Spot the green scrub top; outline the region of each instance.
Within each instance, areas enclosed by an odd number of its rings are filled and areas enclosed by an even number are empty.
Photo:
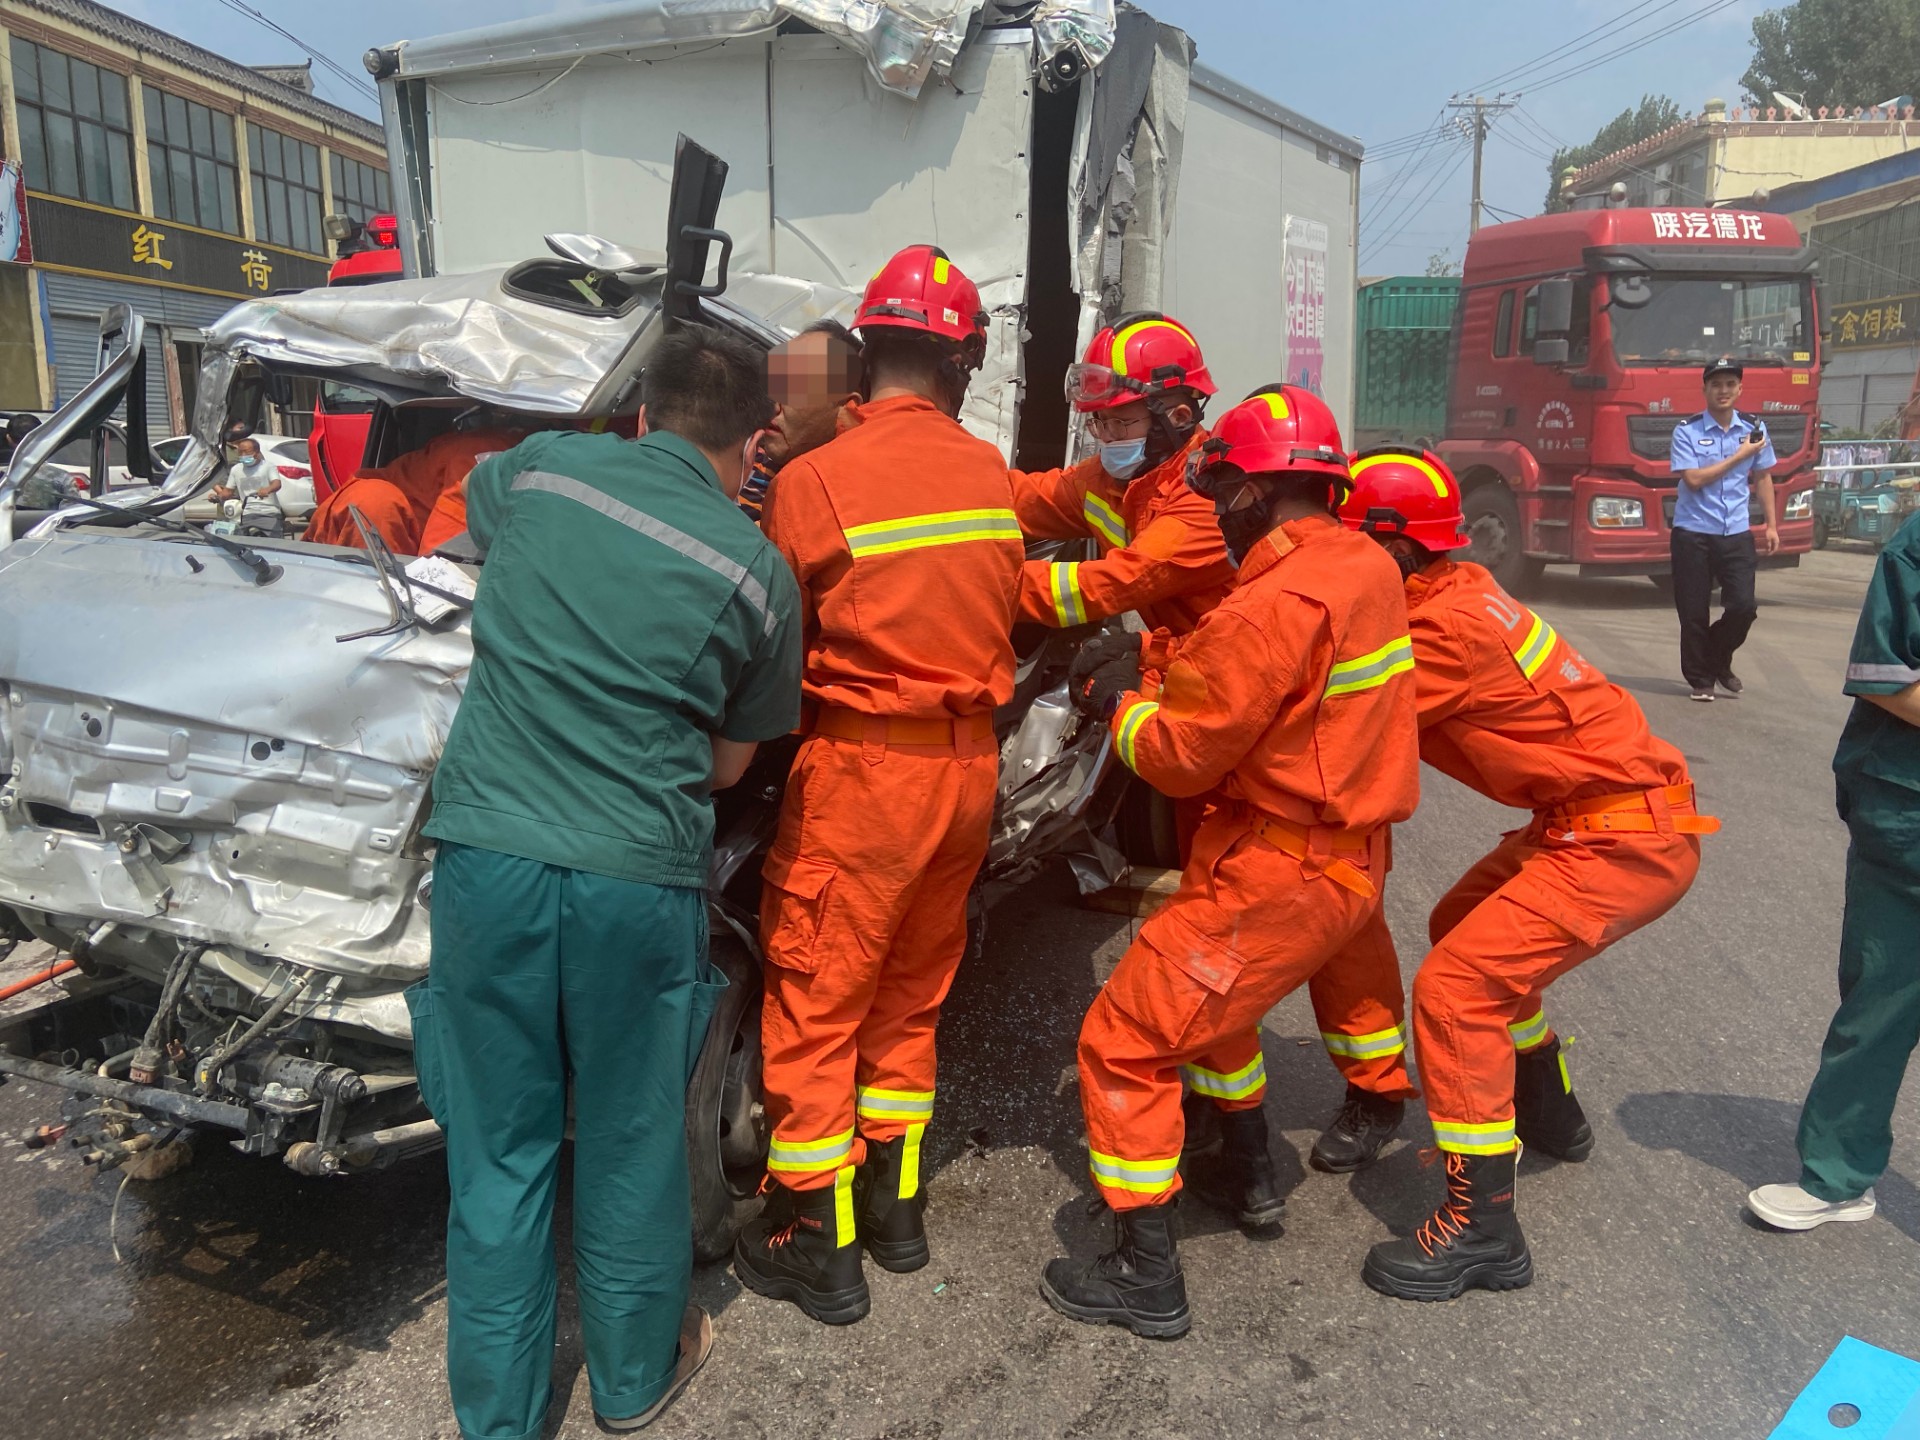
[[[797,585],[781,557],[721,489],[711,465],[689,442],[662,432],[629,442],[614,435],[542,433],[476,466],[467,483],[469,532],[487,554],[473,614],[474,663],[434,781],[428,836],[624,880],[667,886],[704,887],[713,837],[710,736],[755,743],[785,735],[798,725],[802,656]]]
[[[1896,694],[1920,681],[1920,515],[1913,516],[1902,526],[1880,554],[1856,630],[1847,672],[1846,693],[1855,696]],[[1863,780],[1920,791],[1920,728],[1857,698],[1834,757],[1834,769],[1843,786],[1856,786]]]

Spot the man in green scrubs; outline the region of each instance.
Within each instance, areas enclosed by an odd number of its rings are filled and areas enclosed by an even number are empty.
[[[430,977],[409,992],[421,1093],[446,1132],[451,1195],[448,1229],[448,1364],[454,1411],[466,1440],[527,1440],[540,1433],[549,1400],[555,1329],[554,1192],[571,1080],[574,1104],[573,1241],[592,1406],[605,1423],[625,1430],[649,1421],[692,1375],[712,1341],[707,1317],[687,1304],[692,1256],[683,1094],[722,980],[708,967],[705,887],[714,830],[709,791],[735,782],[758,743],[789,733],[800,718],[800,599],[789,569],[734,501],[771,412],[759,352],[715,331],[689,326],[661,341],[642,376],[642,438],[549,431],[480,463],[467,480],[469,532],[487,554],[473,617],[474,665],[434,780],[429,835],[437,840]]]
[[[1857,699],[1834,758],[1840,813],[1850,832],[1839,977],[1841,1001],[1823,1047],[1820,1066],[1804,1105],[1797,1138],[1803,1170],[1798,1185],[1764,1185],[1750,1194],[1747,1206],[1758,1218],[1781,1229],[1806,1230],[1827,1222],[1866,1220],[1876,1212],[1872,1187],[1887,1167],[1892,1141],[1891,1117],[1911,1052],[1920,1041],[1920,516],[1907,521],[1881,554],[1856,631],[1845,689]]]

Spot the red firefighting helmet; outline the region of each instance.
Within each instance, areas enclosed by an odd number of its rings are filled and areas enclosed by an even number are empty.
[[[1352,488],[1340,507],[1340,519],[1349,528],[1373,535],[1401,534],[1434,552],[1446,552],[1472,543],[1464,528],[1461,487],[1447,465],[1431,451],[1389,446],[1354,455],[1350,465]]]
[[[1081,363],[1068,367],[1066,394],[1076,409],[1084,413],[1114,408],[1173,389],[1186,388],[1205,398],[1217,393],[1200,347],[1190,331],[1174,319],[1156,312],[1142,312],[1123,317],[1094,336]]]
[[[875,274],[866,289],[852,328],[859,331],[890,328],[927,333],[952,341],[985,340],[989,318],[982,306],[977,286],[936,246],[919,244],[900,250]]]
[[[1190,460],[1188,483],[1195,491],[1210,497],[1222,477],[1234,471],[1250,475],[1272,473],[1324,475],[1342,489],[1350,483],[1345,453],[1334,416],[1321,398],[1296,385],[1276,384],[1263,387],[1223,415]]]

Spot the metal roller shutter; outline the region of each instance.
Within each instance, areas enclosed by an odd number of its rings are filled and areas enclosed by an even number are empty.
[[[220,297],[46,271],[52,355],[60,404],[70,399],[94,376],[97,361],[99,316],[107,306],[117,301],[133,305],[148,321],[147,350],[148,417],[152,440],[174,433],[162,346],[168,329],[193,331],[209,325],[238,302]]]

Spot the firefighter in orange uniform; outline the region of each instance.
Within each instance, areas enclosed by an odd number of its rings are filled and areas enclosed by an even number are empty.
[[[1234,592],[1202,620],[1159,679],[1142,675],[1137,654],[1109,662],[1075,693],[1090,711],[1109,714],[1116,750],[1136,773],[1173,796],[1216,792],[1175,895],[1146,923],[1093,1004],[1079,1036],[1079,1074],[1093,1180],[1116,1215],[1116,1247],[1093,1261],[1053,1260],[1040,1283],[1046,1300],[1069,1317],[1169,1338],[1186,1332],[1190,1318],[1172,1225],[1183,1133],[1181,1078],[1230,1087],[1245,1105],[1223,1117],[1235,1125],[1218,1182],[1240,1206],[1258,1194],[1280,1204],[1262,1110],[1266,1078],[1257,1027],[1272,1005],[1330,965],[1340,965],[1363,994],[1389,983],[1369,970],[1394,957],[1379,908],[1390,824],[1410,816],[1418,799],[1411,647],[1398,575],[1382,554],[1340,527],[1332,512],[1347,466],[1331,411],[1308,391],[1277,384],[1231,410],[1196,455],[1193,488],[1211,499],[1239,578]]]
[[[911,1271],[928,1262],[918,1157],[935,1102],[935,1023],[966,944],[965,897],[986,851],[999,762],[992,711],[1013,695],[1012,626],[1024,553],[1004,459],[953,418],[984,355],[987,320],[977,289],[939,249],[921,244],[898,253],[870,282],[854,323],[865,345],[867,399],[848,406],[839,436],[783,467],[764,516],[765,531],[800,579],[807,648],[804,683],[810,733],[795,762],[766,875],[760,927],[765,963],[764,1078],[771,1134],[768,1212],[742,1232],[735,1263],[743,1284],[829,1323],[853,1323],[870,1308],[859,1245],[890,1271]]]
[[[1020,618],[1065,628],[1137,610],[1148,627],[1183,636],[1232,589],[1233,571],[1209,504],[1186,486],[1187,457],[1208,437],[1201,421],[1207,399],[1217,392],[1199,345],[1185,327],[1163,314],[1141,313],[1122,318],[1095,335],[1082,362],[1069,368],[1066,393],[1075,410],[1087,416],[1100,452],[1070,468],[1045,472],[1013,472],[1014,496],[1023,532],[1035,538],[1095,540],[1100,558],[1083,562],[1028,562],[1023,575]]]
[[[496,426],[452,430],[382,467],[362,469],[316,508],[303,538],[310,542],[363,548],[363,541],[348,509],[355,508],[397,556],[432,553],[424,538],[430,524],[437,519],[435,546],[464,529],[465,503],[461,486],[476,464],[486,456],[512,449],[526,434]],[[449,491],[458,498],[459,528],[446,531],[443,515],[436,515],[436,505]]]
[[[1485,569],[1446,556],[1464,545],[1460,486],[1441,460],[1427,451],[1384,449],[1353,457],[1354,487],[1340,512],[1348,527],[1375,536],[1404,575],[1413,645],[1422,760],[1496,802],[1533,812],[1533,819],[1477,863],[1434,908],[1429,924],[1432,946],[1413,982],[1415,1044],[1436,1141],[1446,1161],[1446,1198],[1414,1235],[1373,1246],[1362,1274],[1375,1290],[1408,1299],[1452,1299],[1468,1288],[1515,1289],[1531,1282],[1531,1258],[1512,1206],[1519,1143],[1565,1160],[1585,1160],[1594,1142],[1541,1002],[1550,982],[1665,913],[1690,887],[1699,865],[1699,835],[1718,830],[1718,821],[1698,815],[1683,755],[1651,734],[1641,708],[1534,613],[1505,594]]]

